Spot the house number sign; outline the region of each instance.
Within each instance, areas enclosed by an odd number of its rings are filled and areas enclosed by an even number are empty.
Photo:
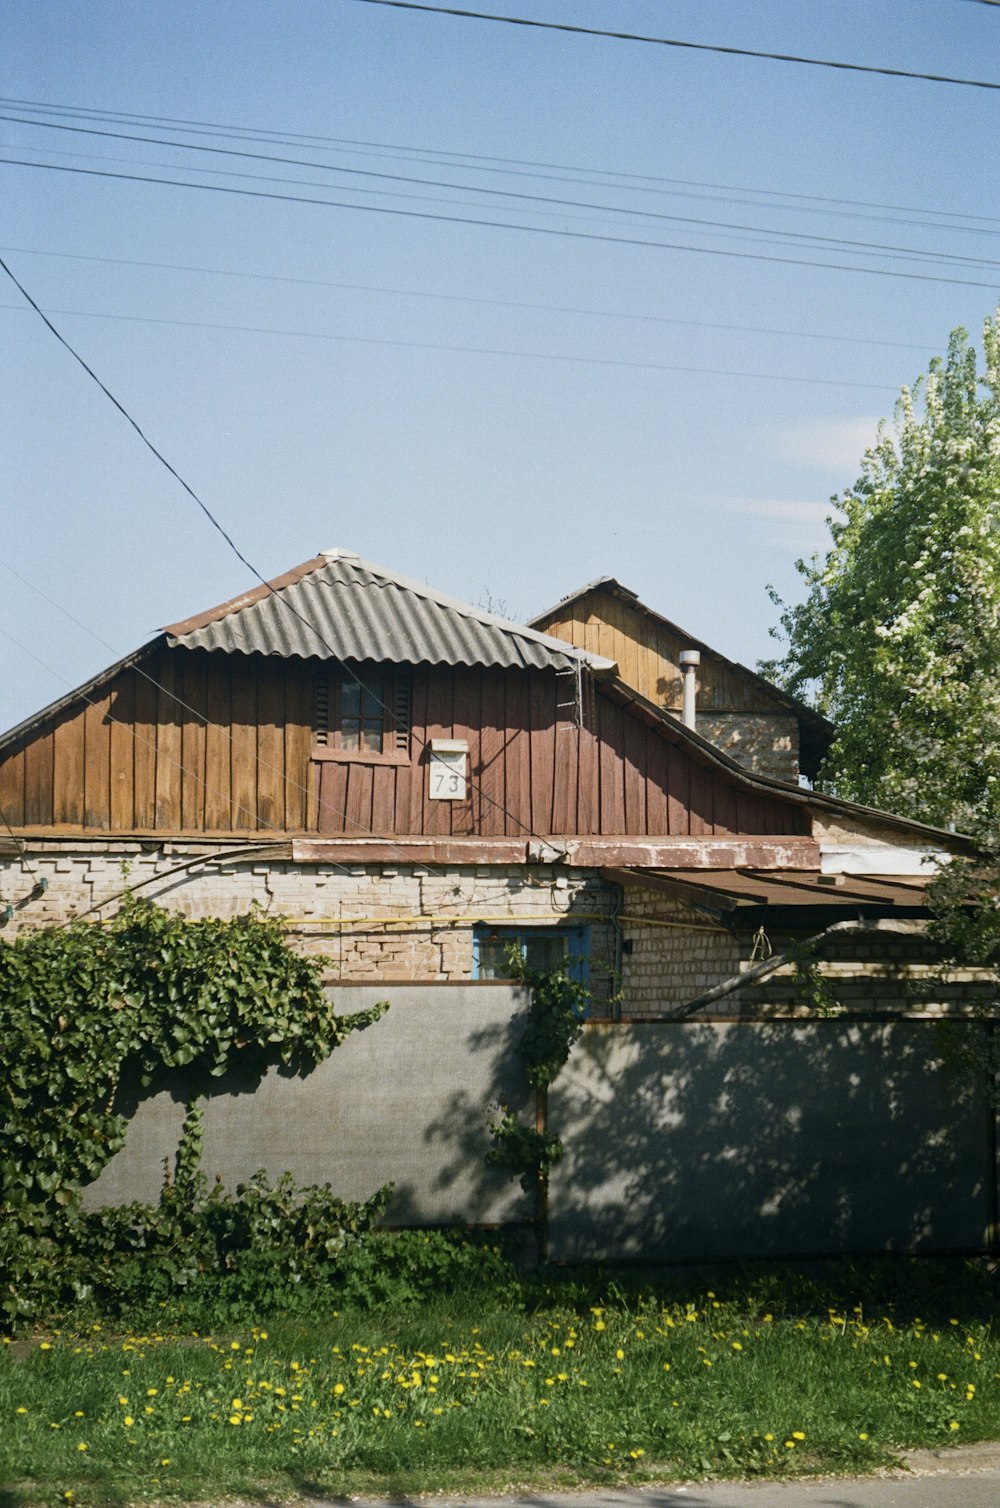
[[[454,740],[432,739],[430,743],[429,784],[429,798],[437,800],[460,801],[466,799],[468,745],[465,741]]]

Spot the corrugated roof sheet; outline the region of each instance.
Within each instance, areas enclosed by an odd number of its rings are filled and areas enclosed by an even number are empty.
[[[613,673],[614,662],[572,647],[538,631],[499,618],[344,551],[328,551],[274,581],[186,621],[165,628],[170,645],[238,653],[454,665],[567,669],[581,661],[597,673]]]

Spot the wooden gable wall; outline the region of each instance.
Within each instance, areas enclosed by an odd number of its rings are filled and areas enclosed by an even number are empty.
[[[668,624],[634,602],[602,588],[596,588],[535,623],[543,632],[616,661],[622,680],[654,704],[679,714],[682,704],[682,676],[679,661],[680,650],[692,647],[691,640],[674,631]],[[794,715],[784,703],[708,649],[703,649],[698,675],[698,712],[754,712],[786,717],[794,724]]]
[[[120,834],[291,833],[463,836],[802,834],[809,828],[797,804],[750,788],[692,749],[680,731],[652,724],[611,690],[597,686],[590,727],[577,730],[569,706],[572,682],[551,672],[420,666],[412,671],[410,754],[383,759],[346,761],[313,746],[313,716],[318,662],[162,649],[35,729],[0,755],[0,807],[11,826],[22,830]],[[428,799],[427,745],[432,738],[463,739],[469,744],[468,796],[461,803]]]

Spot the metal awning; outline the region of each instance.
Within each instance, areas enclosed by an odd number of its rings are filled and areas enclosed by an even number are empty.
[[[844,874],[829,875],[817,870],[765,870],[746,868],[699,870],[694,880],[689,869],[606,869],[602,875],[623,885],[658,890],[674,899],[696,906],[730,912],[762,906],[842,909],[864,907],[922,908],[925,904],[924,893],[930,877]]]

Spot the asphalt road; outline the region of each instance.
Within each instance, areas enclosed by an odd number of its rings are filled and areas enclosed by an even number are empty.
[[[875,1478],[832,1478],[815,1481],[672,1485],[557,1493],[527,1491],[503,1496],[461,1496],[432,1494],[386,1499],[350,1498],[362,1508],[1000,1508],[1000,1443],[940,1452],[919,1452],[905,1459],[908,1471]],[[344,1499],[324,1504],[312,1498],[309,1508],[339,1508]]]

